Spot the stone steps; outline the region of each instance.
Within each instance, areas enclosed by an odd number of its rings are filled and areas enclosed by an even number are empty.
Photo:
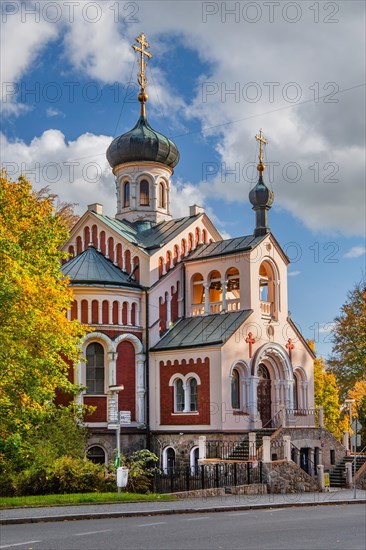
[[[354,455],[348,455],[343,458],[332,470],[329,475],[330,479],[330,487],[346,487],[346,478],[345,467],[346,463],[352,463],[353,465],[354,459]],[[366,461],[366,455],[357,455],[356,458],[356,472],[361,468]]]

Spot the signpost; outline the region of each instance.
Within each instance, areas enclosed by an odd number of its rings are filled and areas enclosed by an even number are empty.
[[[356,478],[357,458],[357,444],[359,440],[359,446],[361,443],[361,438],[360,434],[363,427],[358,420],[358,418],[355,418],[351,424],[351,428],[353,432],[353,434],[351,438],[351,443],[354,454],[353,469],[354,491],[354,499],[356,499]]]

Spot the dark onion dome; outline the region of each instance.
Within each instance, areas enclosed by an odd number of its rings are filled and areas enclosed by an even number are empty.
[[[268,188],[265,184],[263,180],[262,173],[260,173],[259,179],[257,183],[254,188],[253,187],[249,194],[249,199],[254,208],[254,209],[259,208],[266,208],[264,207],[270,208],[273,203],[274,199],[274,195],[273,191]]]
[[[150,161],[162,163],[172,168],[176,166],[179,161],[179,152],[174,142],[160,133],[152,129],[147,120],[146,116],[141,115],[137,123],[133,129],[126,133],[114,139],[108,148],[106,153],[107,159],[113,169],[120,164],[137,161]]]

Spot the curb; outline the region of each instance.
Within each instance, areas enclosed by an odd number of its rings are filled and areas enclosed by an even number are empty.
[[[25,518],[10,518],[0,519],[0,525],[28,524],[32,523],[51,522],[72,521],[92,519],[106,519],[136,517],[183,514],[204,513],[215,513],[235,511],[275,509],[301,507],[306,507],[338,505],[366,504],[366,499],[342,500],[322,502],[283,503],[277,504],[239,505],[220,506],[199,508],[173,509],[161,509],[145,511],[131,511],[91,513],[75,514],[51,516],[44,516]]]

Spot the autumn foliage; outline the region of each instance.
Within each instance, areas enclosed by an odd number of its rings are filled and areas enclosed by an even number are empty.
[[[1,334],[0,357],[0,434],[2,453],[35,430],[45,415],[57,391],[75,394],[76,388],[69,382],[67,374],[69,367],[79,359],[81,338],[85,332],[77,321],[69,322],[65,314],[72,300],[72,292],[60,270],[60,247],[66,240],[68,233],[67,220],[62,217],[62,209],[57,212],[55,206],[55,197],[48,194],[47,190],[36,193],[29,182],[22,177],[16,182],[10,180],[3,171],[0,176],[0,316]]]

